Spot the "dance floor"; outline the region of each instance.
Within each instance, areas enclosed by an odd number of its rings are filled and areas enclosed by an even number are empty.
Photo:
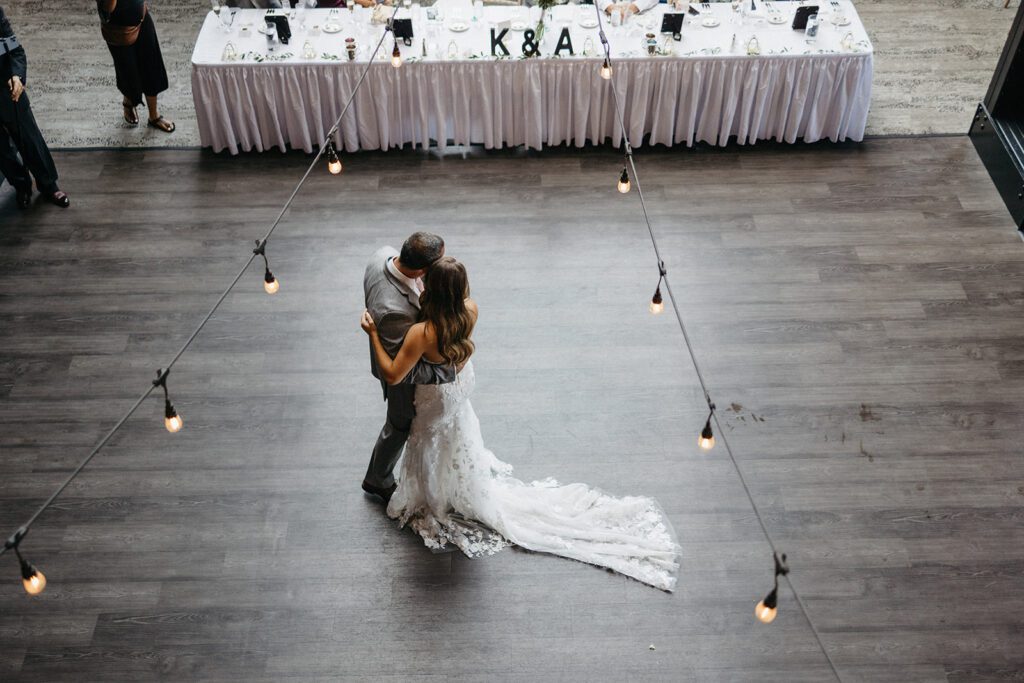
[[[622,156],[610,150],[449,154],[395,152],[346,156],[343,176],[314,173],[267,248],[281,291],[265,295],[255,266],[170,375],[170,391],[186,427],[174,436],[162,427],[162,402],[153,396],[31,531],[21,548],[50,580],[39,598],[25,595],[13,556],[0,557],[0,678],[6,681],[95,680],[825,681],[833,677],[825,650],[844,681],[968,681],[1018,678],[1024,671],[1024,467],[1019,456],[1024,428],[1024,246],[968,138],[872,140],[864,144],[638,152],[638,166],[675,292],[730,441],[774,541],[790,557],[792,583],[806,606],[808,621],[786,587],[773,625],[756,622],[753,606],[771,588],[771,553],[724,448],[699,452],[695,438],[706,417],[694,372],[673,317],[646,312],[659,275],[636,195],[615,192]],[[0,189],[0,533],[14,530],[121,416],[192,331],[263,235],[309,161],[302,154],[220,157],[191,150],[59,152],[56,157],[73,208],[17,211],[9,187]],[[371,252],[418,229],[437,231],[467,267],[479,306],[476,407],[488,445],[524,479],[552,477],[658,498],[674,524],[684,553],[678,591],[671,595],[581,563],[513,550],[483,560],[430,551],[360,492],[359,484],[384,411],[360,328],[362,270]]]

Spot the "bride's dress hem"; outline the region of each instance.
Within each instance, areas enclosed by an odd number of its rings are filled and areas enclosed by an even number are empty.
[[[399,471],[398,486],[387,508],[387,515],[419,534],[427,547],[438,551],[454,545],[471,558],[493,555],[511,544],[532,552],[551,554],[606,568],[668,592],[674,591],[679,565],[680,548],[671,524],[657,501],[645,496],[616,497],[582,483],[560,485],[552,478],[526,484],[512,476],[512,466],[497,459],[484,445],[478,420],[468,399],[476,380],[470,361],[453,384],[416,386],[416,414]]]

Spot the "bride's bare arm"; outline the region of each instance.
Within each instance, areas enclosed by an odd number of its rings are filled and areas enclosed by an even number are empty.
[[[390,385],[398,384],[413,368],[422,357],[427,348],[427,337],[425,333],[423,323],[417,323],[411,327],[405,337],[401,348],[394,359],[389,356],[381,342],[374,322],[368,311],[364,311],[361,321],[361,327],[370,337],[379,371],[386,382]]]

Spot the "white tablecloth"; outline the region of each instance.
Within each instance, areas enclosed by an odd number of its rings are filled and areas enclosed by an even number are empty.
[[[741,145],[772,138],[784,142],[862,139],[869,109],[872,80],[872,47],[851,2],[841,1],[841,13],[852,21],[843,27],[827,22],[830,4],[820,3],[826,19],[813,46],[787,25],[771,25],[761,15],[733,24],[729,3],[715,4],[701,15],[718,17],[721,25],[709,29],[687,17],[682,42],[667,41],[674,55],[648,57],[643,49],[644,33],[659,28],[665,4],[619,28],[605,27],[616,61],[614,77],[623,105],[624,117],[632,144],[693,144],[698,141],[724,146],[733,135]],[[550,55],[562,27],[569,25],[577,57],[494,60],[489,55],[489,30],[493,23],[520,17],[524,8],[486,7],[479,21],[472,21],[473,8],[453,1],[441,6],[445,23],[428,22],[423,8],[412,7],[415,36],[413,47],[400,46],[406,61],[399,70],[390,66],[391,40],[386,43],[340,128],[339,145],[348,151],[382,149],[404,145],[482,144],[487,148],[524,145],[535,150],[547,145],[621,142],[608,82],[601,79],[597,30],[581,28],[576,13],[594,12],[593,6],[565,6],[549,21],[542,53]],[[266,38],[255,30],[264,16],[261,10],[239,10],[230,33],[224,31],[213,12],[207,16],[193,54],[193,94],[203,146],[232,152],[293,147],[313,152],[341,112],[383,27],[369,25],[367,10],[339,11],[342,31],[331,35],[307,30],[327,23],[328,10],[309,11],[304,32],[294,19],[292,43],[276,50],[293,54],[282,61],[254,61],[266,51]],[[361,53],[355,62],[346,61],[344,38],[354,37]],[[225,63],[221,57],[229,39],[245,59]],[[449,31],[446,24],[463,17],[472,28],[460,34]],[[523,38],[511,30],[505,41],[515,57]],[[762,54],[748,57],[745,44],[756,35]],[[778,2],[773,4],[790,18],[798,2]],[[856,44],[853,52],[840,47],[848,32]],[[307,40],[315,51],[316,59],[302,59]],[[581,55],[588,36],[595,49],[592,57]],[[456,49],[460,56],[447,60],[448,49]]]

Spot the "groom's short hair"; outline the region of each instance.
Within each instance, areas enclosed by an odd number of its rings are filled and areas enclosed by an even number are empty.
[[[421,270],[429,267],[442,256],[445,241],[440,236],[425,232],[415,232],[403,244],[399,257],[402,265],[413,270]]]

